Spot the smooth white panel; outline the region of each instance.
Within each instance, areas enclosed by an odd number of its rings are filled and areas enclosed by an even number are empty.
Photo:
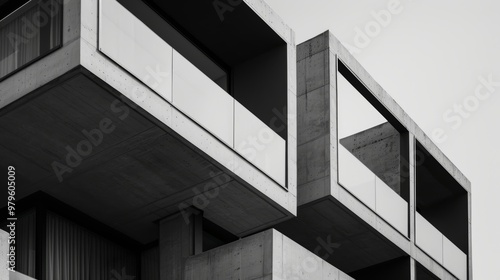
[[[464,253],[456,246],[449,240],[444,236],[443,243],[443,266],[451,272],[457,277],[461,280],[467,280],[467,255]]]
[[[285,187],[286,159],[286,142],[277,134],[242,105],[235,100],[235,150],[245,158],[281,185]]]
[[[424,251],[428,254],[436,261],[441,264],[443,264],[443,234],[439,231],[423,217],[418,213],[416,213],[416,244]]]
[[[173,82],[173,104],[180,110],[217,137],[231,147],[233,147],[233,98],[202,72],[180,54],[175,51],[173,53],[173,71],[174,75]]]
[[[110,58],[168,101],[171,101],[172,75],[172,48],[164,41],[144,24],[115,0],[100,0],[99,50],[105,54]]]
[[[376,211],[380,216],[394,227],[404,235],[407,236],[408,232],[408,203],[402,198],[394,191],[381,180],[380,178],[376,177]]]
[[[361,201],[373,210],[375,211],[375,174],[370,170],[360,161],[345,148],[340,144],[338,145],[339,165],[339,180],[340,184]]]

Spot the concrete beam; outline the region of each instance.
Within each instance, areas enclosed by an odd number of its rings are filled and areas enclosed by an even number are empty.
[[[202,226],[202,213],[194,208],[184,210],[180,213],[167,217],[160,221],[159,226],[159,242],[160,264],[160,279],[183,279],[185,262],[188,257],[202,252],[202,237],[203,233]]]

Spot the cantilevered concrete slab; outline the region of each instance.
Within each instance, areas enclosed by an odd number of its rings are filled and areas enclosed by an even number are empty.
[[[18,200],[38,191],[43,191],[126,234],[143,243],[148,243],[157,239],[156,221],[170,214],[181,211],[192,205],[204,211],[204,216],[235,234],[240,235],[268,226],[276,219],[280,220],[287,216],[286,210],[254,190],[246,183],[212,159],[201,149],[183,139],[171,129],[153,118],[142,109],[128,105],[120,99],[120,94],[102,82],[96,83],[97,78],[83,69],[79,71],[73,71],[66,80],[60,81],[51,88],[44,91],[38,91],[10,105],[1,112],[0,123],[3,133],[0,141],[1,165],[12,165],[18,168],[17,182],[20,186],[15,194]]]
[[[204,217],[234,234],[244,236],[271,226],[296,214],[296,90],[295,49],[293,31],[262,1],[244,1],[259,17],[286,42],[288,66],[286,75],[288,112],[287,142],[286,183],[283,187],[210,133],[98,50],[98,1],[65,0],[63,7],[63,43],[61,48],[2,81],[0,88],[0,122],[6,137],[1,137],[2,155],[1,165],[13,164],[26,169],[19,171],[18,181],[24,186],[18,189],[17,200],[41,190],[144,243],[157,239],[156,221],[192,205],[203,211]],[[103,141],[97,141],[88,156],[82,141],[92,142],[83,131],[88,132],[99,128],[103,133]],[[66,172],[54,172],[53,162],[60,162]],[[84,153],[80,162],[71,150],[79,149]]]

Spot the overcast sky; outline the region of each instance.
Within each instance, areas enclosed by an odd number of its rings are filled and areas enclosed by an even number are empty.
[[[451,160],[472,182],[473,258],[474,278],[480,280],[497,278],[500,261],[500,196],[499,179],[494,177],[500,174],[500,135],[499,131],[500,108],[500,1],[486,0],[470,1],[388,0],[264,0],[295,30],[297,44],[315,36],[328,29],[345,44],[353,47],[353,55],[434,141]]]

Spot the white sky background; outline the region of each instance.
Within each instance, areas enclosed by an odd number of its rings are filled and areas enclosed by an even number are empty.
[[[368,71],[434,141],[451,160],[472,181],[473,225],[473,270],[475,279],[495,279],[498,275],[500,244],[500,196],[499,179],[494,177],[500,173],[500,135],[498,131],[500,119],[500,85],[491,86],[491,95],[474,104],[473,96],[476,88],[481,85],[479,77],[486,79],[492,74],[492,81],[500,81],[500,1],[488,0],[465,1],[461,0],[443,0],[439,1],[421,0],[400,0],[401,12],[392,15],[390,22],[354,55]],[[386,10],[391,0],[264,0],[295,30],[297,44],[315,36],[328,29],[345,44],[355,46],[356,27],[362,30],[375,18],[371,13]],[[447,112],[454,120],[445,120],[442,114],[465,101],[470,101],[469,111],[465,110],[463,117],[454,112]],[[434,130],[440,128],[445,132],[446,140],[438,141],[432,136]],[[484,86],[482,93],[489,93]]]

